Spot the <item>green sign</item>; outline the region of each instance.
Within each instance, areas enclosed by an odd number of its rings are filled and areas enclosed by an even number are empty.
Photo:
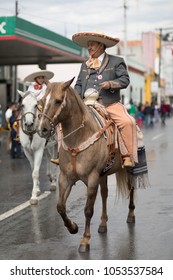
[[[0,17],[0,36],[13,35],[15,34],[15,19],[17,18],[13,17]]]

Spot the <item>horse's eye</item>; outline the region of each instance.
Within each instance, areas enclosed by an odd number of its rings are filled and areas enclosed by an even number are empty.
[[[61,104],[61,100],[57,99],[55,99],[54,104],[56,105],[60,105]]]

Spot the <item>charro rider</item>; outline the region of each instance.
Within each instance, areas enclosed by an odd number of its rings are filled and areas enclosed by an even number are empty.
[[[91,88],[96,89],[99,93],[99,98],[102,102],[110,116],[117,126],[121,135],[125,148],[121,153],[122,154],[123,164],[126,167],[133,167],[135,162],[138,162],[137,149],[137,145],[136,124],[134,118],[129,115],[125,107],[120,100],[120,89],[127,88],[130,82],[126,65],[124,59],[118,56],[109,55],[105,51],[105,49],[116,45],[119,41],[119,39],[110,37],[103,34],[90,32],[81,32],[73,35],[72,40],[77,44],[88,49],[90,57],[87,61],[82,63],[81,67],[75,86],[76,90],[83,99],[84,99],[86,90]]]
[[[36,94],[38,102],[45,94],[46,90],[46,89],[50,79],[53,78],[54,74],[52,71],[45,70],[39,69],[37,71],[30,74],[24,78],[24,82],[29,82],[31,83],[28,88],[27,91],[28,91],[32,92]],[[19,126],[18,128],[17,135],[15,140],[18,141],[19,141]],[[20,119],[20,115],[19,113],[18,119]]]
[[[53,78],[54,74],[53,72],[47,70],[43,70],[39,69],[37,71],[32,73],[25,77],[24,82],[30,82],[33,84],[30,84],[27,90],[28,91],[30,91],[36,94],[39,93],[37,97],[37,100],[39,100],[45,95],[46,89],[50,79]]]

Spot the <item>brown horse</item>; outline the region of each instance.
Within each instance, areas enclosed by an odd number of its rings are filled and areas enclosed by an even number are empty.
[[[71,86],[73,79],[66,82],[52,83],[48,85],[46,95],[42,100],[42,112],[40,115],[37,131],[41,137],[48,138],[54,131],[58,123],[61,123],[62,129],[62,144],[59,151],[60,173],[58,182],[59,186],[59,196],[57,204],[57,209],[63,220],[65,225],[72,235],[78,232],[78,225],[68,217],[66,211],[66,202],[73,185],[80,179],[87,187],[87,198],[84,211],[86,220],[84,233],[79,248],[79,252],[85,252],[89,250],[90,232],[90,225],[94,210],[94,205],[96,198],[99,185],[101,189],[102,205],[102,209],[101,222],[99,226],[98,232],[103,233],[107,231],[107,200],[108,192],[107,179],[108,175],[115,173],[117,181],[117,186],[119,193],[126,197],[129,196],[129,210],[127,220],[128,223],[135,223],[134,211],[135,207],[134,202],[134,186],[131,185],[130,175],[125,168],[122,167],[119,150],[115,153],[115,161],[112,167],[104,175],[102,172],[107,162],[109,151],[105,137],[100,133],[100,137],[96,138],[101,129],[98,123],[90,112],[89,108],[84,103],[79,96]]]

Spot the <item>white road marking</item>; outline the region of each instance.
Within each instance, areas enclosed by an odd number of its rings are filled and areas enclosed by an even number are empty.
[[[152,140],[155,140],[163,136],[164,135],[166,134],[164,133],[160,133],[162,134],[159,134],[153,137]]]
[[[1,221],[11,216],[24,209],[28,207],[29,205],[30,207],[30,200],[26,201],[25,203],[21,204],[10,210],[0,215],[0,221]],[[49,191],[45,191],[44,193],[39,196],[38,197],[38,201],[39,201],[45,198],[51,194],[51,192]]]

